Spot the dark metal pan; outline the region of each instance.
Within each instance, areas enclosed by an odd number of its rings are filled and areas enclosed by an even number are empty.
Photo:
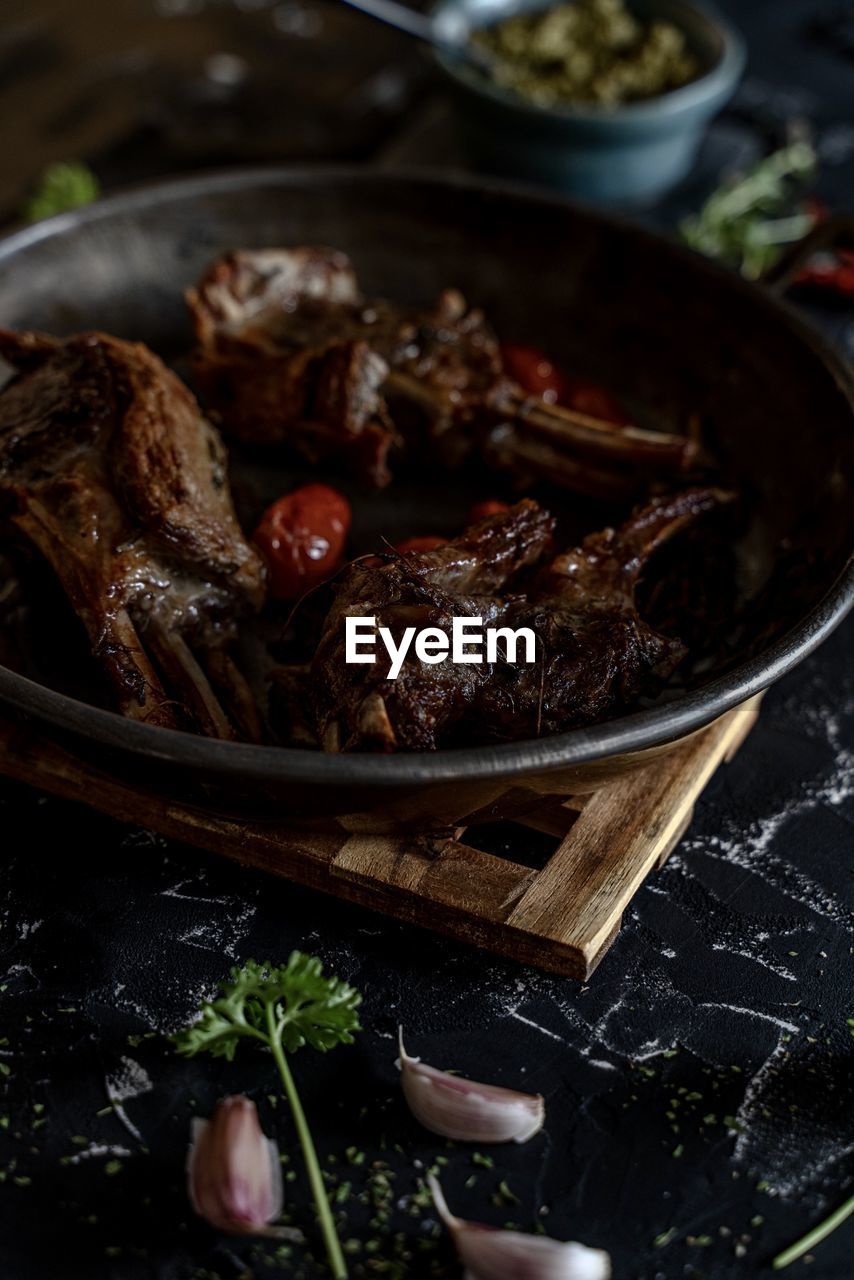
[[[418,301],[453,283],[484,306],[503,336],[540,345],[577,372],[600,380],[672,422],[699,410],[720,458],[746,494],[752,517],[738,544],[738,580],[749,599],[725,648],[682,688],[624,718],[561,735],[499,746],[387,757],[342,755],[218,742],[128,721],[9,666],[0,667],[0,701],[116,774],[142,780],[173,797],[236,813],[291,815],[295,823],[367,829],[444,826],[472,813],[494,814],[496,799],[512,788],[543,792],[591,787],[666,750],[779,678],[818,645],[843,616],[854,598],[854,382],[840,358],[794,311],[766,292],[646,231],[554,199],[473,181],[347,169],[297,170],[238,171],[148,187],[22,231],[0,242],[0,324],[63,333],[92,327],[144,341],[169,358],[179,358],[190,338],[181,292],[214,256],[227,249],[303,242],[332,244],[351,254],[367,291]],[[465,501],[451,483],[394,484],[381,498],[360,498],[363,523],[374,528],[423,532],[425,519]],[[288,476],[277,463],[234,453],[235,484],[260,500],[282,489]]]

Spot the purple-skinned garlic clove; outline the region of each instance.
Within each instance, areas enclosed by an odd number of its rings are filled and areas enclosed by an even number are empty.
[[[192,1122],[187,1168],[189,1197],[195,1212],[217,1230],[233,1234],[255,1234],[291,1238],[294,1233],[287,1229],[268,1225],[281,1213],[283,1201],[281,1169],[277,1144],[263,1135],[254,1102],[240,1094],[220,1099],[210,1120],[195,1118]]]
[[[437,1212],[450,1233],[465,1271],[466,1280],[610,1280],[612,1272],[609,1253],[573,1242],[561,1242],[542,1236],[534,1236],[458,1219],[449,1209],[438,1181],[431,1173],[428,1182]]]
[[[481,1143],[526,1142],[540,1131],[545,1119],[545,1105],[541,1095],[531,1095],[496,1086],[478,1083],[427,1065],[406,1054],[401,1027],[399,1034],[399,1067],[404,1095],[411,1112],[422,1125],[433,1133],[453,1140]]]

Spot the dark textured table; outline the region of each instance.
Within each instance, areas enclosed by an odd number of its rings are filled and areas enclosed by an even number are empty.
[[[218,1238],[189,1214],[182,1175],[189,1121],[227,1091],[249,1091],[292,1162],[286,1186],[292,1221],[312,1233],[308,1196],[270,1058],[248,1052],[234,1063],[178,1060],[161,1034],[187,1018],[233,963],[307,949],[364,991],[364,1029],[355,1046],[321,1058],[307,1050],[294,1062],[349,1241],[356,1273],[392,1277],[457,1274],[420,1185],[421,1174],[438,1159],[451,1204],[467,1215],[605,1246],[613,1253],[616,1280],[761,1277],[773,1255],[850,1194],[854,1170],[854,893],[852,887],[854,696],[850,624],[768,695],[758,726],[735,761],[714,779],[676,853],[638,894],[615,946],[587,987],[510,965],[117,824],[11,784],[0,784],[3,826],[0,1081],[0,1274],[4,1280],[140,1277],[177,1280],[323,1274],[320,1267],[271,1243]],[[348,14],[316,4],[233,5],[8,2],[11,18],[0,36],[0,128],[8,137],[1,200],[9,214],[44,161],[81,155],[94,163],[108,188],[134,177],[214,162],[319,155],[456,163],[445,111],[423,64],[393,37],[369,32]],[[729,2],[751,41],[751,72],[734,110],[714,130],[693,180],[648,219],[670,223],[733,157],[749,156],[794,113],[813,120],[824,163],[820,192],[835,205],[854,204],[854,67],[852,6]],[[523,1147],[476,1154],[432,1140],[410,1120],[401,1103],[394,1065],[397,1022],[425,1060],[547,1096],[547,1131]],[[854,1275],[854,1220],[791,1273],[845,1280]],[[821,318],[854,355],[853,319],[840,311]]]

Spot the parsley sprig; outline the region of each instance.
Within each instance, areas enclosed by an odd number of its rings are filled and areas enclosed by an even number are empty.
[[[776,1256],[771,1264],[775,1270],[781,1270],[806,1254],[835,1230],[854,1213],[854,1195],[852,1195],[821,1223],[792,1245]]]
[[[815,152],[805,139],[796,139],[763,159],[749,172],[726,181],[711,195],[698,213],[684,220],[679,229],[684,241],[699,252],[729,264],[751,279],[757,279],[779,257],[784,247],[805,235],[815,221],[814,215],[798,205],[797,198],[802,188],[814,175],[817,163]]]
[[[284,967],[252,961],[231,971],[231,980],[221,985],[219,997],[202,1005],[198,1020],[171,1037],[179,1053],[190,1058],[204,1051],[231,1061],[241,1040],[254,1040],[269,1048],[277,1065],[291,1109],[317,1211],[320,1227],[334,1279],[345,1280],[347,1269],[336,1230],[314,1144],[286,1054],[307,1046],[324,1052],[341,1044],[353,1043],[353,1032],[360,1030],[357,1011],[361,996],[352,986],[335,977],[324,977],[320,960],[295,950]]]
[[[100,193],[99,183],[94,173],[84,164],[75,161],[51,163],[40,175],[36,189],[24,207],[23,214],[28,221],[36,222],[62,212],[84,206],[96,200]]]

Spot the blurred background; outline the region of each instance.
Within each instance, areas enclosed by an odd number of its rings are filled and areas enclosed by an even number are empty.
[[[4,0],[0,22],[0,136],[4,160],[0,174],[0,217],[6,224],[20,217],[51,162],[77,161],[90,167],[103,191],[162,175],[239,163],[347,161],[460,169],[468,163],[454,129],[447,81],[423,46],[346,8],[339,0]],[[730,169],[743,169],[784,141],[793,122],[808,122],[819,159],[818,189],[831,206],[854,203],[854,4],[845,0],[725,0],[718,8],[746,40],[749,64],[740,86],[708,132],[693,169],[654,216],[667,220],[698,205]]]

